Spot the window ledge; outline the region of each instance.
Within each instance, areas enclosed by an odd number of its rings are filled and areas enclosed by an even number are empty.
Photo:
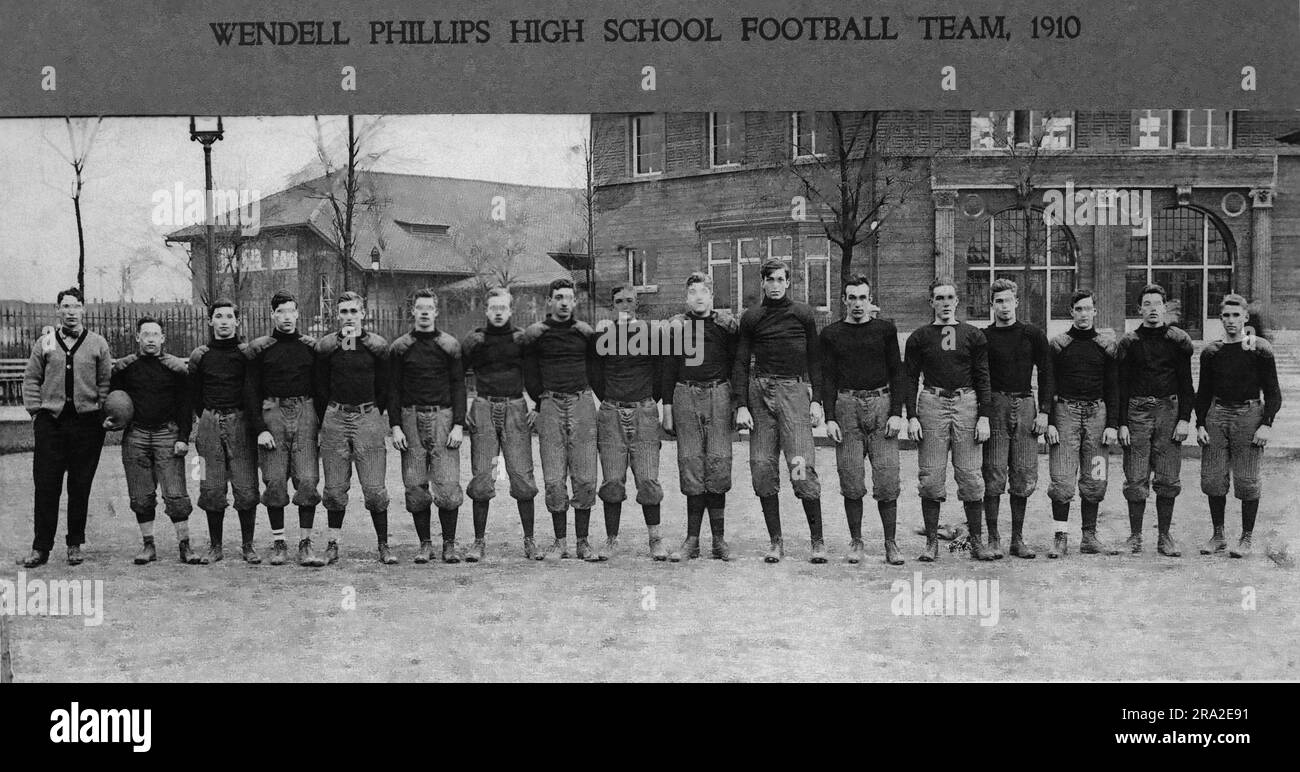
[[[648,293],[652,294],[657,293],[659,289],[657,284],[653,284],[649,285],[636,285],[632,288],[638,293],[644,294]]]

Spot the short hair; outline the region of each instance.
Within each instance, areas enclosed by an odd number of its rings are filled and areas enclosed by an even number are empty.
[[[1158,284],[1150,283],[1143,287],[1139,296],[1139,301],[1148,294],[1158,294],[1161,296],[1162,302],[1168,300],[1168,296],[1164,288]]]
[[[871,283],[868,277],[863,274],[854,274],[847,279],[843,284],[842,289],[842,296],[847,296],[847,288],[850,286],[866,285],[870,287]]]
[[[512,303],[513,299],[513,295],[509,289],[505,287],[494,287],[486,293],[486,300],[489,301],[495,297],[501,297],[503,296],[509,298]]]
[[[353,291],[344,291],[337,296],[336,301],[336,307],[346,302],[357,302],[364,306],[365,304],[364,298],[359,294]]]
[[[56,304],[61,304],[64,297],[70,295],[75,297],[80,302],[84,303],[84,296],[81,290],[75,286],[59,291],[56,300]]]
[[[771,258],[762,263],[760,270],[760,275],[762,279],[767,279],[778,270],[783,270],[787,279],[791,279],[790,265],[780,258]]]
[[[620,285],[616,285],[612,290],[611,295],[611,299],[624,292],[631,292],[634,297],[638,294],[634,286],[630,284],[625,283]]]
[[[1226,306],[1232,305],[1241,307],[1246,312],[1248,308],[1248,302],[1242,295],[1235,293],[1230,293],[1224,296],[1220,304],[1221,313]]]
[[[426,287],[415,290],[411,297],[411,306],[414,307],[418,300],[424,298],[433,299],[435,308],[438,308],[438,299],[435,292],[432,288]]]
[[[708,274],[700,271],[697,271],[690,274],[687,278],[685,285],[688,289],[695,284],[703,284],[711,293],[713,290],[713,283]]]
[[[1018,286],[1016,282],[1010,279],[1004,278],[1000,278],[991,283],[990,290],[990,300],[998,294],[1006,291],[1010,291],[1018,297]]]
[[[1073,308],[1077,303],[1083,299],[1095,297],[1091,289],[1079,289],[1072,293],[1070,301],[1070,307]]]
[[[550,282],[548,289],[548,297],[553,297],[556,291],[563,289],[568,289],[576,291],[575,285],[572,279],[565,277],[561,277]]]
[[[281,289],[274,293],[270,301],[270,306],[273,311],[277,309],[285,303],[292,302],[297,305],[297,298],[289,291]]]
[[[956,282],[952,279],[947,277],[938,276],[929,284],[928,295],[932,298],[935,289],[942,286],[952,286],[956,292],[958,290]]]
[[[228,298],[219,298],[211,302],[208,307],[208,317],[210,320],[217,310],[224,307],[228,307],[232,309],[233,314],[237,319],[239,316],[239,311],[234,301]]]
[[[142,316],[137,320],[136,327],[138,333],[145,324],[153,323],[157,324],[161,327],[161,322],[157,319],[151,316]]]

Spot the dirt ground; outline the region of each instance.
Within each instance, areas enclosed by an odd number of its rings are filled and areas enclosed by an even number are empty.
[[[1296,679],[1300,648],[1297,572],[1264,555],[1300,538],[1294,482],[1300,461],[1269,458],[1254,557],[1244,561],[1196,554],[1209,532],[1208,508],[1199,492],[1199,461],[1185,459],[1182,475],[1188,494],[1181,498],[1173,529],[1185,556],[1175,560],[1155,555],[1154,511],[1148,511],[1147,551],[1141,555],[1044,557],[1052,532],[1045,491],[1046,456],[1040,457],[1040,491],[1032,498],[1027,536],[1041,550],[1038,559],[976,564],[962,553],[945,551],[935,565],[915,562],[923,540],[911,532],[920,520],[914,452],[904,451],[899,531],[907,565],[883,565],[879,523],[869,503],[865,520],[869,558],[858,567],[843,563],[848,537],[830,449],[818,448],[830,564],[810,565],[803,514],[784,480],[782,498],[788,555],[775,567],[760,560],[767,538],[749,481],[747,445],[736,444],[735,489],[729,499],[727,533],[738,559],[728,564],[706,559],[680,564],[651,562],[638,507],[625,506],[621,556],[606,564],[524,560],[517,515],[501,484],[489,522],[487,563],[414,566],[415,534],[402,505],[399,464],[389,451],[390,531],[402,564],[386,568],[374,560],[374,537],[355,484],[344,536],[344,561],[323,569],[245,565],[237,558],[237,521],[228,512],[225,563],[208,567],[177,564],[173,529],[161,516],[157,526],[160,561],[141,568],[130,563],[139,541],[116,448],[106,448],[95,484],[85,564],[73,569],[63,561],[63,519],[51,564],[25,572],[27,578],[104,580],[103,624],[87,628],[80,617],[10,617],[13,669],[17,681],[696,681],[1217,680]],[[982,624],[979,616],[897,616],[895,579],[912,581],[917,570],[928,580],[997,579],[999,607],[996,624]],[[31,455],[0,456],[0,579],[15,581],[31,537]],[[684,500],[677,485],[674,444],[664,444],[664,532],[674,546],[684,534]],[[1102,536],[1118,542],[1128,534],[1119,457],[1110,458],[1111,486],[1100,517]],[[1230,498],[1227,521],[1230,539],[1239,533],[1239,506]],[[539,500],[538,542],[548,543],[551,526]],[[200,512],[192,521],[196,545],[206,545],[206,526]],[[258,546],[265,553],[270,531],[259,507]],[[468,500],[461,512],[459,538],[472,536]],[[960,507],[950,497],[943,519],[959,521]],[[593,536],[604,538],[599,505],[593,515]],[[290,509],[287,538],[296,545],[296,517]],[[1072,546],[1078,542],[1078,505],[1072,511]],[[324,511],[318,513],[318,548],[323,546]]]

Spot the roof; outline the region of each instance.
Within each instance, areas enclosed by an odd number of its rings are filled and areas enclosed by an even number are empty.
[[[376,203],[371,207],[358,206],[353,218],[356,237],[353,260],[358,267],[369,268],[371,248],[380,247],[382,270],[409,272],[471,275],[488,271],[508,261],[510,275],[520,283],[545,283],[568,272],[547,253],[585,250],[585,230],[580,213],[580,190],[454,178],[365,171],[360,177],[359,200]],[[326,176],[322,176],[259,199],[260,228],[308,228],[338,250]],[[202,241],[206,229],[201,223],[167,234],[166,241]],[[219,231],[230,232],[231,226],[217,226]],[[506,258],[507,248],[518,255]]]

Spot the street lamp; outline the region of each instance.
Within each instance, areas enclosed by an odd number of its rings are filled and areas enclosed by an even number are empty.
[[[377,246],[373,246],[370,255],[370,265],[371,273],[368,277],[373,276],[376,282],[378,277],[378,272],[380,268],[380,252]],[[369,295],[371,290],[368,287],[367,294],[367,302],[369,302]]]
[[[216,296],[216,272],[213,243],[214,239],[214,227],[213,198],[212,193],[213,189],[211,159],[211,147],[213,143],[224,138],[222,120],[221,116],[191,116],[189,128],[191,141],[199,141],[204,148],[205,172],[205,236],[207,252],[207,277],[208,301],[212,302]]]

